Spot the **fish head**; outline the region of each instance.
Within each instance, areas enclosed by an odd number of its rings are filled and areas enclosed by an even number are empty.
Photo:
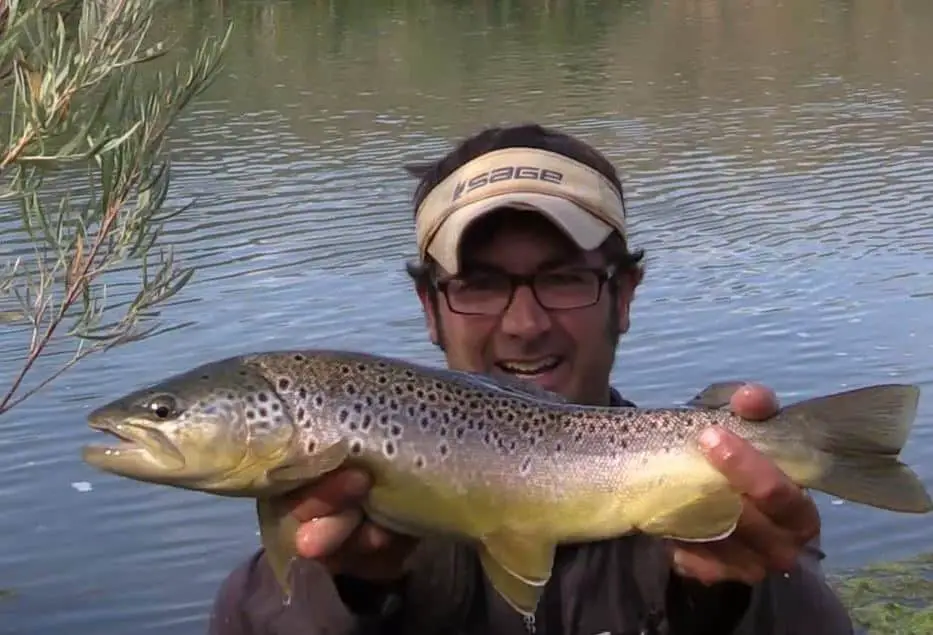
[[[117,438],[119,443],[108,446],[85,446],[82,459],[98,469],[137,480],[217,493],[248,495],[261,484],[267,471],[286,461],[297,432],[285,404],[262,374],[248,365],[227,361],[203,366],[124,396],[94,410],[88,417],[89,427]]]

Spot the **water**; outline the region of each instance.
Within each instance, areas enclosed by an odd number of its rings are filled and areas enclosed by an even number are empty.
[[[165,311],[166,325],[180,327],[162,337],[89,359],[46,392],[11,412],[0,424],[0,586],[16,593],[0,602],[0,633],[203,633],[210,601],[224,575],[258,545],[251,505],[101,476],[79,462],[78,446],[94,437],[83,425],[88,409],[124,391],[211,358],[259,348],[332,345],[442,363],[425,336],[419,306],[401,267],[414,252],[409,180],[401,164],[437,156],[452,141],[491,123],[536,120],[575,132],[605,151],[620,168],[627,188],[634,244],[648,249],[649,274],[634,303],[632,332],[622,340],[614,380],[627,396],[646,406],[683,401],[711,381],[740,377],[769,383],[786,400],[887,380],[915,382],[924,389],[918,426],[905,455],[933,488],[933,159],[932,4],[923,0],[894,2],[785,0],[732,3],[710,1],[346,1],[340,2],[178,2],[155,26],[187,45],[232,17],[237,27],[221,78],[174,129],[173,203],[196,202],[192,210],[172,224],[167,238],[199,273]],[[906,556],[933,548],[932,522],[834,502],[820,495],[830,568]],[[20,331],[0,331],[0,378],[17,371],[26,341]],[[134,291],[130,279],[115,291],[122,297]],[[22,245],[4,232],[7,253]]]

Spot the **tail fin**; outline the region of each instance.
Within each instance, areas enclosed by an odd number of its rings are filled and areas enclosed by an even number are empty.
[[[830,457],[830,467],[811,487],[843,499],[893,511],[912,513],[925,513],[933,510],[933,501],[918,476],[897,458],[907,440],[916,414],[920,391],[913,385],[890,384],[867,387],[804,401],[785,408],[780,416],[796,419],[808,429],[812,439]]]

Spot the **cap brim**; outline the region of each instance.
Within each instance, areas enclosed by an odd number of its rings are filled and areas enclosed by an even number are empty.
[[[472,223],[489,213],[506,207],[536,212],[546,217],[581,249],[587,251],[597,248],[613,230],[611,226],[596,217],[590,212],[569,200],[560,197],[534,193],[504,194],[484,199],[458,209],[444,222],[435,235],[427,251],[448,273],[455,274],[459,269],[459,247],[464,234]]]

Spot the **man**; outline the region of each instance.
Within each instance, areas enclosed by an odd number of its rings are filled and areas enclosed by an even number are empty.
[[[851,634],[851,622],[822,576],[817,540],[821,522],[815,504],[768,460],[738,438],[712,428],[700,438],[707,457],[747,499],[735,534],[714,544],[677,544],[640,534],[589,544],[561,546],[533,624],[527,624],[489,587],[470,548],[437,539],[416,540],[394,534],[363,520],[358,506],[369,485],[366,474],[343,470],[295,498],[293,513],[302,523],[295,540],[302,559],[293,565],[294,596],[286,607],[261,550],[229,576],[218,595],[210,626],[213,635],[305,635],[354,633],[523,634],[531,627],[538,635],[659,634],[734,635]],[[630,305],[643,276],[642,253],[630,250],[626,240],[624,196],[615,170],[601,154],[577,139],[530,125],[484,131],[464,142],[435,164],[416,170],[420,180],[414,199],[419,259],[408,268],[425,313],[428,331],[452,368],[521,378],[582,404],[632,406],[608,385],[618,339],[628,330]],[[733,393],[705,394],[697,407],[730,407],[748,419],[768,419],[779,407],[771,390],[746,385]]]

